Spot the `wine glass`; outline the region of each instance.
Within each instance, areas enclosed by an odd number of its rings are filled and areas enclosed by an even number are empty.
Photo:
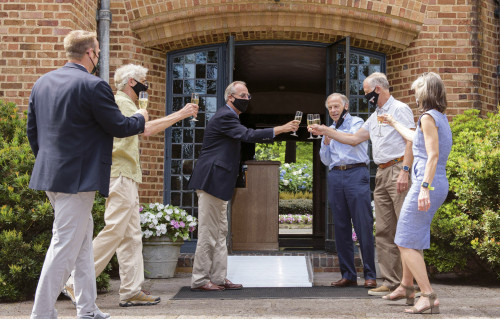
[[[294,120],[301,122],[302,117],[303,113],[300,111],[296,111],[295,117]],[[297,137],[298,137],[298,134],[297,136],[296,131],[295,131],[290,135]]]
[[[198,105],[199,103],[199,93],[192,93],[191,98],[191,103]],[[192,119],[190,119],[191,122],[195,122],[198,121],[193,115]]]
[[[309,126],[313,124],[315,124],[314,121],[314,114],[307,114],[307,125]],[[308,139],[315,139],[312,135],[311,131],[310,133],[310,137],[309,135]]]
[[[377,107],[376,111],[377,113],[377,119],[379,130],[377,135],[376,133],[376,136],[380,137],[384,137],[383,136],[381,133],[381,128],[383,124],[384,120],[384,119],[383,115],[382,117],[383,111],[382,109]]]
[[[320,114],[314,114],[314,124],[316,124],[320,125],[321,123]],[[321,135],[319,135],[315,138],[317,139],[321,139],[322,138]]]
[[[139,92],[139,108],[142,109],[146,109],[148,105],[148,93],[146,91],[143,91]]]

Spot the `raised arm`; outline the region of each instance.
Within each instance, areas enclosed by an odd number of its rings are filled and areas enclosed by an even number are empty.
[[[420,121],[424,137],[425,146],[427,154],[427,161],[425,167],[423,181],[429,183],[431,186],[435,173],[439,156],[439,142],[438,129],[432,116],[428,115],[423,115]],[[428,188],[421,187],[418,199],[418,209],[421,211],[427,211],[430,207],[430,197],[429,195],[430,189]]]
[[[198,105],[190,103],[187,103],[182,109],[167,116],[162,118],[147,122],[145,128],[143,135],[146,136],[150,136],[162,131],[171,126],[177,122],[184,119],[188,117],[197,115],[198,109]]]
[[[338,131],[333,128],[324,125],[312,124],[307,129],[315,135],[323,135],[333,139],[341,143],[353,146],[355,146],[369,139],[369,132],[363,128],[360,128],[357,132],[353,134],[341,132]]]

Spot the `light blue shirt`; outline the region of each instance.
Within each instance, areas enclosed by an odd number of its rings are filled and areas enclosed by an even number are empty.
[[[329,145],[324,145],[324,136],[321,143],[320,156],[322,163],[331,169],[335,166],[362,163],[369,164],[368,147],[368,141],[365,141],[355,146],[351,146],[347,144],[344,144],[332,139]],[[364,122],[360,117],[351,116],[348,112],[343,123],[337,130],[341,132],[354,134],[361,128]],[[335,123],[330,127],[335,128]]]

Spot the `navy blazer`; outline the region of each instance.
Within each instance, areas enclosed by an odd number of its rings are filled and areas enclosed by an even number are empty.
[[[209,121],[205,129],[201,153],[197,161],[189,182],[189,188],[202,190],[220,199],[227,201],[231,198],[235,187],[239,169],[241,142],[255,143],[273,139],[273,128],[261,129],[249,129],[242,125],[238,116],[235,112],[225,105],[219,109]]]
[[[32,189],[73,194],[97,190],[104,196],[108,196],[112,158],[113,137],[125,137],[137,134],[144,130],[145,120],[142,115],[136,114],[128,118],[122,115],[115,102],[113,93],[107,82],[98,77],[91,75],[83,66],[73,63],[68,63],[62,67],[46,74],[36,81],[31,92],[29,102],[27,132],[29,142],[36,159],[29,185]]]

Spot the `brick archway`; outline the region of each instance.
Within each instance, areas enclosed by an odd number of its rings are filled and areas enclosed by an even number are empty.
[[[426,6],[419,0],[404,2],[404,7],[376,1],[333,0],[332,4],[311,3],[305,0],[289,1],[252,1],[236,0],[231,3],[221,0],[215,0],[205,5],[200,1],[184,1],[172,0],[157,4],[147,4],[139,7],[136,1],[126,1],[131,29],[139,35],[145,46],[167,51],[208,44],[225,42],[229,35],[235,35],[236,41],[255,40],[285,40],[310,41],[330,43],[346,36],[351,36],[354,46],[389,53],[405,48],[417,37],[422,25]]]

